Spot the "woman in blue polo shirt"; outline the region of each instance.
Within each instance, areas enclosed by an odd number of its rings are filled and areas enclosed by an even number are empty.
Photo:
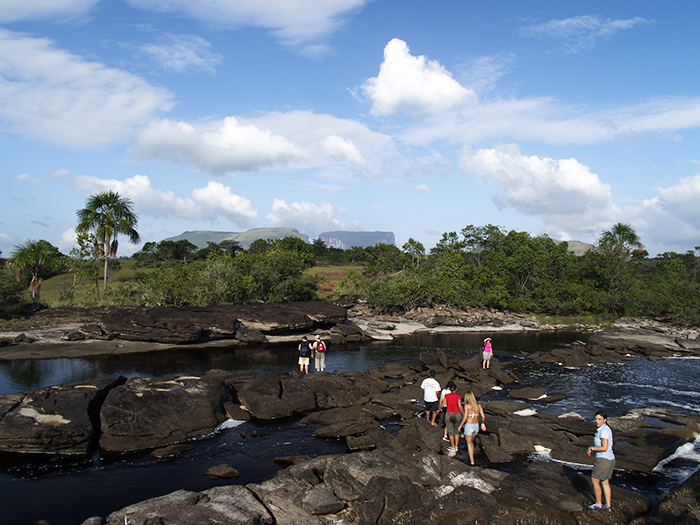
[[[594,467],[591,476],[596,499],[596,503],[589,506],[588,509],[598,509],[611,510],[611,488],[609,482],[612,475],[615,464],[615,457],[613,451],[613,436],[612,431],[607,424],[607,417],[605,412],[599,411],[595,414],[594,418],[597,429],[594,439],[594,446],[588,448],[587,453],[589,456],[595,451],[595,458]],[[602,505],[602,498],[604,494],[606,503]]]

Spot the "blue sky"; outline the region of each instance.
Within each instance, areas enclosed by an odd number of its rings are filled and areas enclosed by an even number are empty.
[[[444,233],[483,224],[593,243],[601,231],[620,221],[634,226],[651,255],[691,250],[700,243],[700,127],[699,11],[681,2],[624,1],[614,2],[533,1],[293,0],[0,0],[0,248],[5,256],[27,239],[45,239],[69,253],[74,238],[75,214],[90,195],[110,188],[132,199],[143,241],[159,241],[187,230],[243,231],[255,227],[296,227],[313,239],[326,230],[394,231],[398,247],[412,237],[431,249]],[[122,240],[120,256],[141,249]]]

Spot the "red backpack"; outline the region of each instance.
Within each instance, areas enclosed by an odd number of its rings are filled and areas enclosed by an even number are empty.
[[[319,341],[316,348],[316,351],[321,352],[325,352],[326,348],[325,344],[323,341]]]

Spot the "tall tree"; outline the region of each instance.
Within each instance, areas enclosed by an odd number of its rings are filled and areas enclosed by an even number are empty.
[[[415,270],[418,267],[421,260],[425,254],[425,249],[422,243],[413,239],[414,238],[409,238],[408,242],[405,243],[402,247],[403,251],[411,257],[412,265]]]
[[[105,301],[107,297],[107,287],[108,265],[109,258],[116,256],[118,247],[118,235],[126,235],[133,244],[140,243],[140,237],[136,229],[138,219],[133,210],[131,200],[127,197],[122,197],[116,192],[110,190],[93,195],[87,200],[85,208],[77,211],[78,224],[75,229],[76,233],[93,232],[100,248],[100,254],[104,261],[104,283],[103,288]]]
[[[623,259],[628,259],[632,251],[641,252],[644,248],[640,238],[632,226],[628,224],[621,223],[617,223],[609,230],[603,231],[599,242],[600,247],[613,252]]]
[[[31,277],[29,288],[32,294],[33,302],[39,294],[43,273],[48,273],[56,271],[59,267],[61,263],[61,255],[58,249],[45,240],[34,241],[30,240],[20,245],[13,252],[10,261],[10,266],[16,271],[17,281],[27,274]]]

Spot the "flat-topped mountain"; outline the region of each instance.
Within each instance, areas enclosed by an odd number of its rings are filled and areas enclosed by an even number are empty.
[[[319,239],[323,240],[327,247],[346,249],[354,247],[360,247],[364,248],[382,243],[395,245],[395,237],[393,232],[387,232],[377,231],[373,232],[353,231],[332,231],[319,234]]]
[[[309,243],[308,235],[300,233],[296,228],[256,228],[241,232],[228,232],[201,230],[195,231],[187,231],[177,236],[165,239],[171,241],[186,240],[200,248],[205,248],[208,242],[220,243],[225,240],[230,240],[238,242],[244,249],[248,249],[251,243],[259,239],[279,239],[287,237],[297,237]]]

